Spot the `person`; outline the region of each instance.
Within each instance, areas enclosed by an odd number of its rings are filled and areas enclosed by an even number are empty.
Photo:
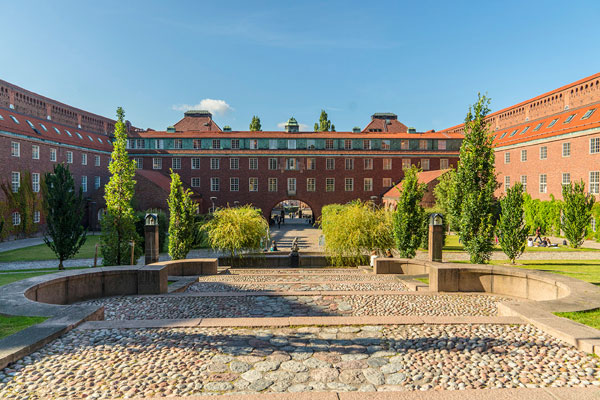
[[[370,266],[373,267],[374,267],[374,263],[376,258],[377,258],[377,255],[376,251],[372,251],[371,253],[370,260]]]
[[[548,242],[546,237],[545,236],[541,242],[540,247],[546,247],[548,246]]]
[[[534,245],[533,238],[529,237],[527,241],[527,246],[529,247],[533,247]]]
[[[276,217],[278,228],[279,230],[281,227],[281,217],[277,216]]]
[[[270,248],[269,251],[272,252],[278,251],[276,244],[276,242],[277,241],[273,240]]]
[[[284,224],[285,224],[285,212],[282,208],[281,213],[280,222]]]
[[[393,258],[393,255],[390,249],[387,249],[386,252],[386,257],[389,258]]]
[[[538,226],[535,232],[536,236],[534,240],[534,243],[538,238],[540,241],[540,243],[542,243],[541,232],[541,227]]]
[[[298,212],[298,219],[302,219],[302,212],[300,209]]]

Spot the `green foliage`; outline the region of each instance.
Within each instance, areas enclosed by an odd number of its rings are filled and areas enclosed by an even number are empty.
[[[262,215],[261,210],[248,205],[232,208],[218,208],[213,214],[213,218],[201,228],[206,231],[208,235],[210,245],[214,250],[225,251],[229,252],[233,265],[235,257],[241,257],[243,252],[255,250],[259,251],[262,250],[261,245],[262,240],[266,237],[268,226],[267,222]]]
[[[322,229],[325,240],[325,249],[333,265],[341,266],[346,265],[355,266],[365,263],[365,255],[373,251],[378,251],[382,252],[392,247],[394,243],[392,229],[392,214],[383,208],[375,207],[372,202],[364,202],[357,200],[345,205],[331,204],[323,207],[321,216],[318,222]]]
[[[79,250],[86,240],[86,231],[82,224],[85,211],[85,202],[81,188],[76,192],[74,180],[68,165],[56,164],[52,173],[46,173],[43,183],[44,210],[46,215],[47,231],[44,237],[44,242],[56,255],[59,260],[59,271],[64,269],[63,262],[77,254]]]
[[[262,131],[260,119],[258,116],[253,116],[249,127],[250,131]]]
[[[322,132],[331,131],[335,131],[335,127],[328,118],[328,116],[325,110],[321,110],[320,118],[318,123],[315,123],[314,128],[315,132],[319,131]]]
[[[525,193],[524,196],[524,210],[525,222],[529,229],[529,233],[533,234],[538,227],[540,227],[542,234],[560,236],[561,228],[561,215],[563,206],[563,202],[555,199],[553,195],[551,195],[551,200],[547,201],[543,201],[538,199],[533,199],[529,194]]]
[[[600,241],[600,203],[595,203],[592,208],[592,218],[594,218],[595,222],[595,231],[591,226],[591,222],[589,227],[588,228],[588,237],[597,241]]]
[[[6,215],[10,217],[5,225],[8,232],[21,237],[29,237],[38,229],[33,220],[35,210],[41,211],[41,200],[37,193],[33,192],[31,174],[27,171],[23,171],[19,173],[21,178],[19,188],[17,192],[12,192],[12,186],[10,182],[3,182],[0,187],[5,196],[6,202]],[[12,212],[19,212],[21,219],[21,223],[16,226],[12,226]]]
[[[585,183],[581,180],[580,182],[572,183],[563,186],[562,192],[564,201],[563,214],[563,221],[562,228],[571,248],[579,248],[585,239],[586,230],[590,223],[592,210],[595,200],[594,196],[585,192]]]
[[[524,213],[523,208],[524,200],[522,183],[518,182],[513,187],[508,189],[505,197],[500,201],[501,205],[501,213],[497,228],[500,245],[502,249],[513,265],[516,259],[524,252],[528,233],[528,228],[524,221]]]
[[[136,231],[140,239],[139,243],[140,249],[145,250],[145,217],[147,213],[154,213],[158,215],[159,233],[159,252],[163,253],[168,251],[168,243],[167,238],[169,223],[168,215],[162,210],[158,209],[149,209],[145,211],[135,211],[135,221]]]
[[[420,247],[426,250],[428,249],[429,241],[429,228],[430,218],[431,214],[437,213],[443,215],[443,219],[442,244],[445,245],[447,236],[448,228],[448,218],[444,214],[442,209],[438,207],[432,208],[425,208],[423,216],[422,239]]]
[[[203,248],[209,248],[210,246],[208,235],[206,231],[203,227],[212,218],[212,214],[196,214],[194,217],[194,236],[192,244],[192,248],[196,249]]]
[[[395,212],[393,216],[393,230],[396,246],[402,258],[412,258],[416,255],[416,251],[421,244],[423,239],[423,222],[425,218],[425,213],[423,208],[420,204],[426,189],[426,184],[418,183],[418,173],[421,171],[414,165],[404,170],[405,175],[402,183],[402,187]]]
[[[194,216],[196,213],[197,205],[191,198],[192,192],[188,189],[184,190],[181,180],[179,175],[171,170],[171,178],[170,193],[167,202],[169,206],[170,221],[169,226],[169,255],[174,260],[181,259],[185,259],[192,247],[194,236],[193,230],[194,228]]]
[[[106,212],[101,222],[102,230],[101,249],[104,265],[122,265],[130,262],[131,240],[138,244],[142,241],[136,231],[134,214],[131,202],[134,194],[134,186],[135,164],[134,160],[129,158],[126,148],[127,136],[123,110],[120,106],[117,110],[118,121],[115,126],[113,149],[109,166],[111,176],[109,183],[105,185]],[[141,253],[141,247],[137,245],[135,251],[135,260]]]
[[[485,118],[489,111],[489,99],[479,93],[477,102],[469,108],[465,121],[465,137],[460,148],[460,160],[456,174],[456,183],[449,202],[450,213],[452,220],[457,222],[460,237],[470,257],[471,263],[484,263],[490,259],[493,246],[494,230],[497,206],[494,192],[498,185],[495,174],[495,159],[492,141]]]
[[[456,172],[453,168],[449,170],[438,178],[438,183],[434,189],[434,194],[436,201],[436,207],[444,217],[444,224],[448,225],[452,228],[457,227],[458,223],[454,221],[450,212],[450,201],[452,197],[455,186]]]

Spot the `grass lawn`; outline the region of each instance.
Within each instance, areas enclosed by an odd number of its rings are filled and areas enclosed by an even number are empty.
[[[525,247],[525,252],[554,252],[558,251],[563,252],[574,252],[589,251],[596,252],[600,251],[600,249],[588,248],[581,248],[575,249],[559,244],[559,248],[537,247]],[[454,235],[447,235],[445,245],[442,251],[454,252],[465,251],[463,245],[459,241],[458,235],[452,234]],[[502,252],[500,245],[494,246],[494,251]]]
[[[427,277],[423,278],[415,278],[415,280],[419,281],[428,285],[429,285],[429,278]]]
[[[53,251],[45,244],[38,245],[2,252],[0,252],[0,262],[36,261],[43,260],[56,260],[56,257]],[[78,253],[73,257],[76,259],[89,258],[93,258],[95,254],[95,245],[100,242],[100,235],[88,235],[85,244],[80,249]]]

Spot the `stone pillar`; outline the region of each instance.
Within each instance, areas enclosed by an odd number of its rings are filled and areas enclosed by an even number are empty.
[[[159,232],[158,219],[156,214],[146,214],[146,222],[144,227],[145,233],[145,265],[150,264],[158,262],[159,258]]]
[[[444,229],[441,218],[441,215],[437,214],[433,214],[430,219],[429,230],[428,253],[429,257],[429,261],[442,262],[443,233],[443,229]]]

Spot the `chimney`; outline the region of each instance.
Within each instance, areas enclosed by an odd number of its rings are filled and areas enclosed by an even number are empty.
[[[359,133],[361,132],[361,128],[357,126],[355,126],[352,130],[353,133]]]
[[[175,133],[176,131],[175,127],[173,126],[168,126],[166,130],[167,133]]]
[[[415,128],[413,127],[408,127],[408,133],[412,134],[416,134],[417,132]]]
[[[232,130],[232,128],[228,125],[227,125],[223,127],[223,132],[231,132]]]

